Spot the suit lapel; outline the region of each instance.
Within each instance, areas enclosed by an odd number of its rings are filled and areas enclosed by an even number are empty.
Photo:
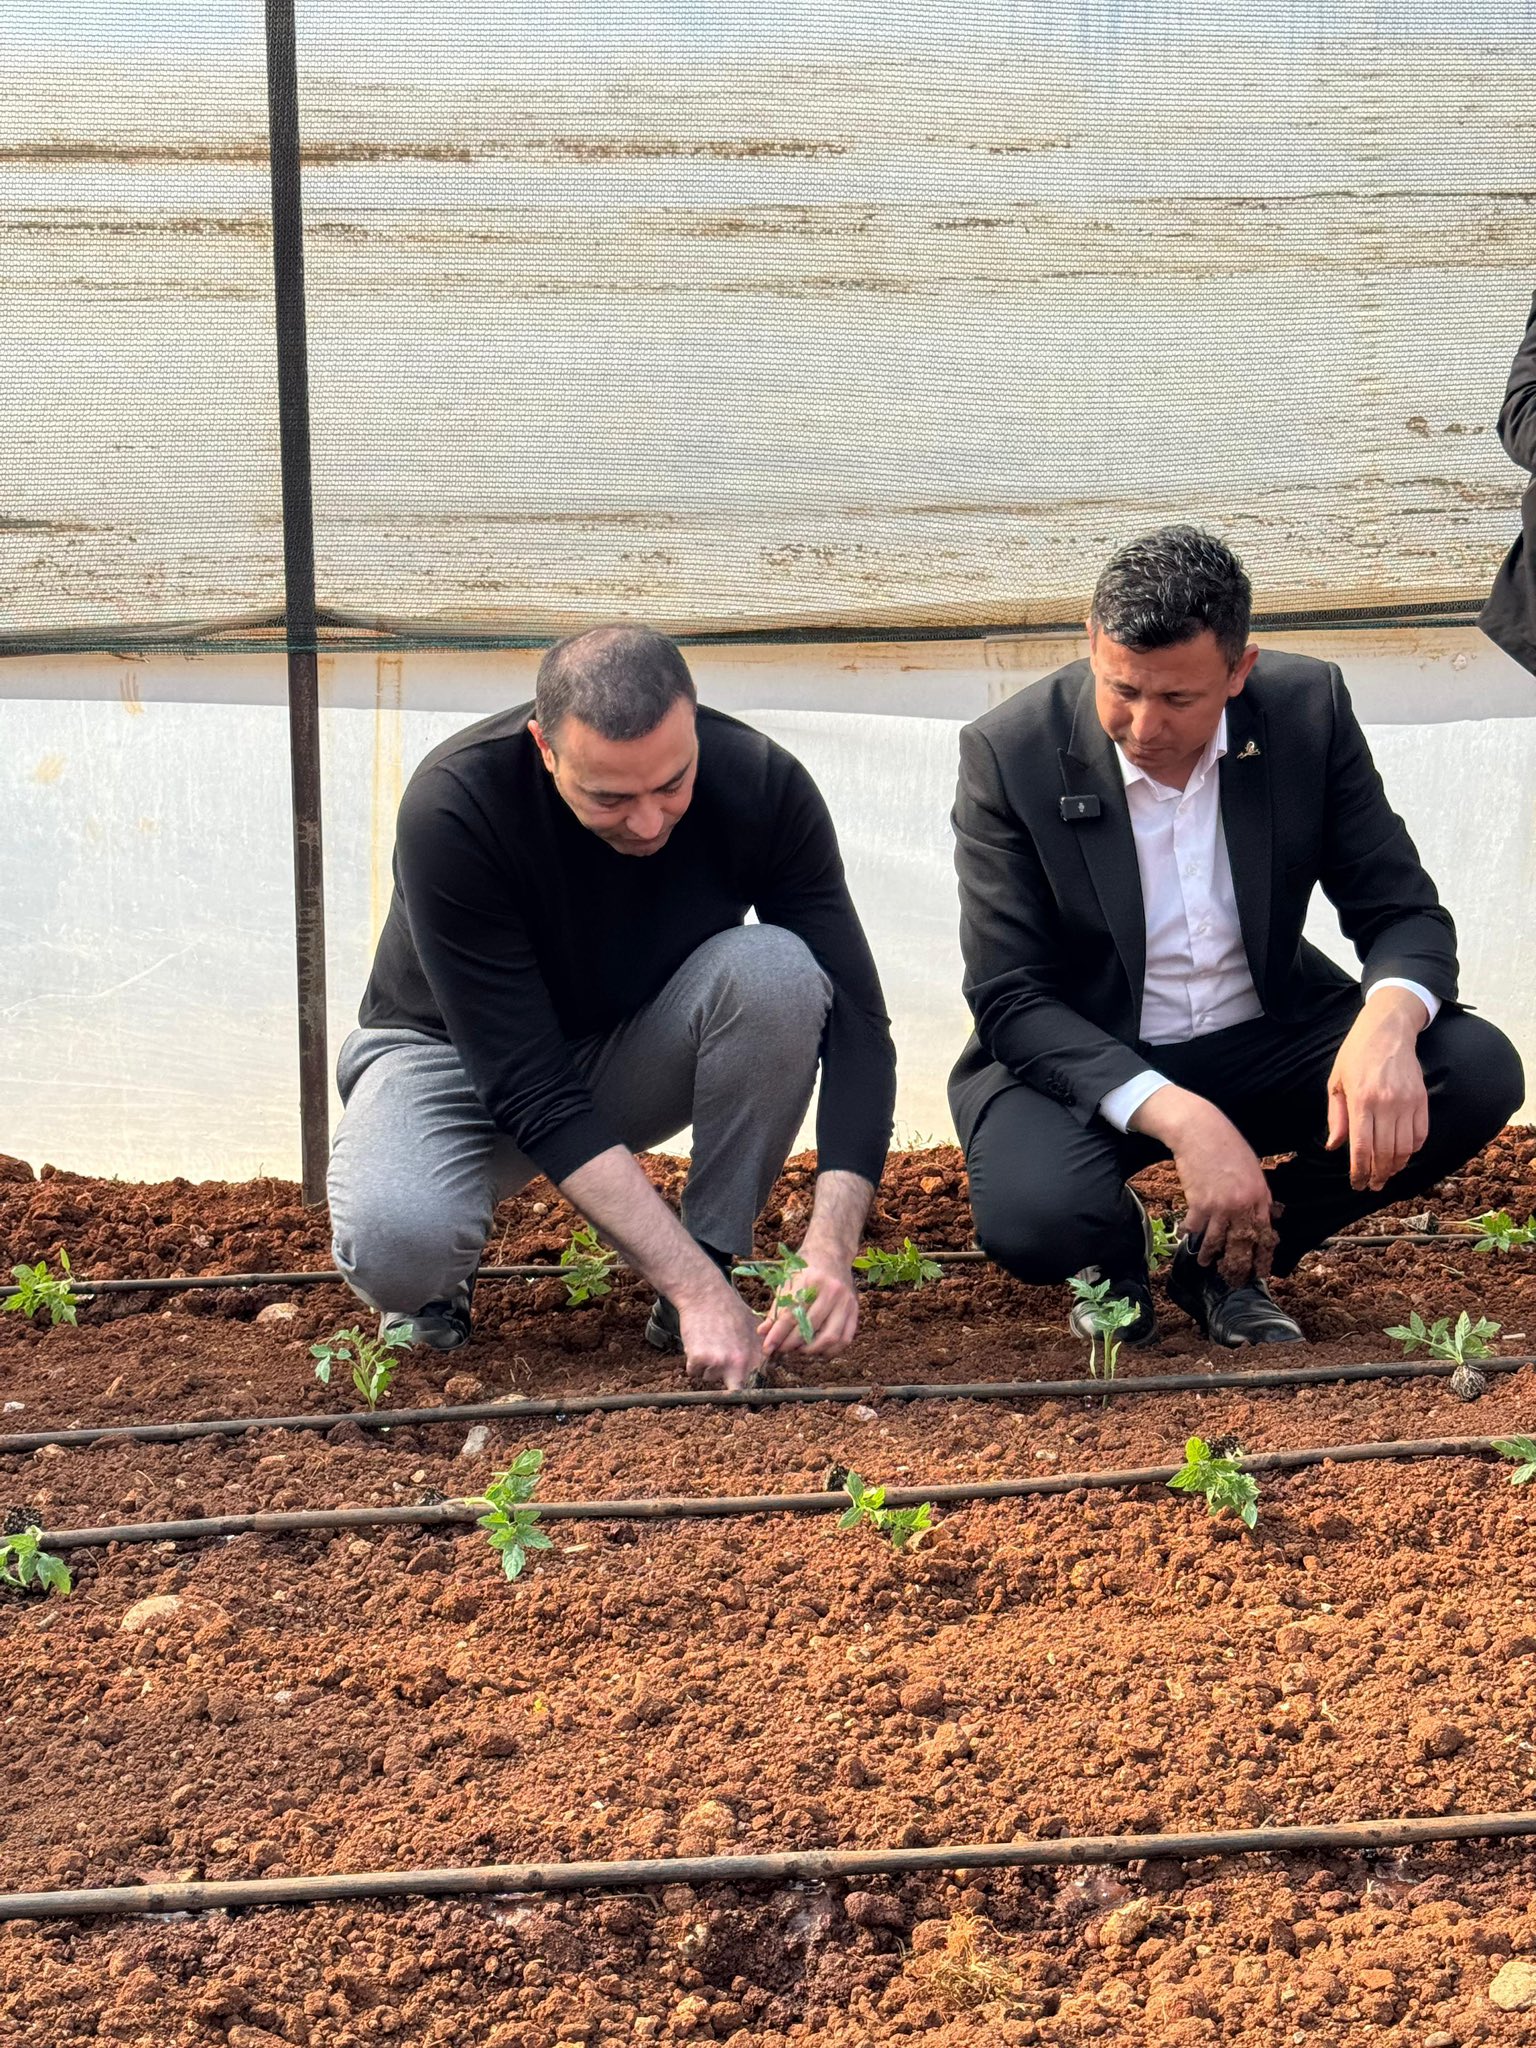
[[[1261,1000],[1268,983],[1268,954],[1273,874],[1273,829],[1270,769],[1264,714],[1247,689],[1228,705],[1228,747],[1219,769],[1221,813],[1235,896],[1250,970]]]
[[[1069,747],[1058,753],[1063,795],[1097,795],[1101,806],[1099,818],[1061,826],[1080,846],[1105,919],[1130,986],[1132,1033],[1139,1036],[1146,963],[1146,933],[1141,881],[1124,782],[1114,747],[1099,721],[1094,702],[1094,683],[1090,672],[1080,690]]]

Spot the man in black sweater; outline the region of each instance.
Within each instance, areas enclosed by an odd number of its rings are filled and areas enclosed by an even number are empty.
[[[1174,526],[1129,545],[1101,573],[1088,622],[1090,656],[1030,685],[964,730],[955,817],[966,985],[976,1031],[951,1077],[950,1102],[966,1153],[978,1239],[997,1261],[1027,1281],[1105,1280],[1138,1311],[1128,1341],[1145,1344],[1155,1333],[1144,1213],[1125,1181],[1145,1164],[1173,1155],[1187,1200],[1186,1243],[1173,1260],[1168,1291],[1213,1342],[1229,1346],[1299,1340],[1302,1331],[1268,1295],[1268,1274],[1286,1274],[1329,1233],[1421,1191],[1466,1161],[1521,1104],[1524,1078],[1510,1042],[1458,1004],[1454,927],[1382,787],[1337,666],[1249,645],[1249,579],[1227,547],[1192,528]],[[1302,939],[1303,921],[1320,885],[1362,960],[1362,986]],[[1086,1337],[1090,1315],[1079,1302],[1072,1327]],[[1261,1155],[1291,1155],[1267,1174]]]
[[[851,1264],[886,1151],[894,1097],[894,1055],[876,970],[846,886],[831,818],[809,774],[789,753],[738,721],[701,707],[679,649],[647,629],[609,626],[561,643],[541,663],[535,701],[468,727],[432,752],[412,776],[397,821],[394,894],[359,1017],[338,1061],[344,1105],[329,1174],[336,1260],[355,1290],[415,1339],[446,1350],[468,1337],[471,1286],[497,1201],[542,1171],[659,1291],[646,1334],[654,1345],[685,1350],[691,1374],[741,1387],[777,1352],[842,1353],[858,1328]],[[802,1121],[819,1066],[818,1181],[793,1288],[809,1298],[810,1344],[789,1312],[757,1322],[730,1284],[731,1260],[750,1253],[754,1222]],[[692,1124],[692,1155],[680,1224],[632,1156]]]
[[[1499,436],[1511,461],[1532,474],[1523,499],[1523,529],[1501,566],[1479,621],[1483,631],[1524,667],[1536,674],[1536,300],[1534,296],[1526,332],[1514,359],[1498,421]]]

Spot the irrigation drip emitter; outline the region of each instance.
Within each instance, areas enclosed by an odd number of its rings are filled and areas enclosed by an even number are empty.
[[[81,1448],[99,1444],[176,1443],[262,1431],[327,1432],[345,1423],[380,1432],[421,1427],[571,1418],[594,1414],[698,1408],[760,1410],[774,1407],[828,1404],[853,1407],[885,1402],[964,1401],[995,1402],[1169,1394],[1377,1381],[1449,1378],[1457,1368],[1447,1361],[1398,1361],[1096,1379],[765,1387],[734,1391],[718,1389],[669,1389],[528,1398],[406,1409],[384,1409],[89,1425],[0,1435],[0,1455],[22,1455],[48,1447]],[[1479,1359],[1478,1368],[1485,1373],[1511,1372],[1536,1362],[1536,1357],[1526,1354]]]
[[[264,1511],[174,1521],[129,1523],[40,1533],[40,1546],[52,1552],[101,1547],[116,1543],[191,1542],[247,1535],[272,1535],[385,1527],[428,1527],[476,1522],[487,1508],[484,1499],[470,1498],[386,1507]],[[846,1512],[851,1499],[841,1486],[809,1493],[732,1496],[676,1496],[536,1502],[541,1521],[644,1522]],[[1145,1468],[1113,1469],[996,1480],[885,1489],[884,1505],[893,1508],[963,1504],[1066,1494],[1081,1490],[1127,1490],[1168,1482],[1184,1468],[1177,1464]],[[1335,1445],[1256,1453],[1236,1460],[1243,1470],[1255,1474],[1299,1470],[1320,1465],[1439,1457],[1496,1455],[1494,1438],[1479,1436]]]
[[[1019,1842],[536,1864],[499,1864],[254,1879],[132,1884],[81,1890],[0,1893],[0,1921],[205,1912],[250,1907],[300,1906],[346,1900],[622,1891],[677,1885],[823,1884],[844,1879],[974,1870],[1122,1865],[1159,1858],[1182,1862],[1231,1856],[1336,1852],[1367,1854],[1455,1841],[1492,1841],[1536,1835],[1536,1812],[1509,1812],[1277,1826],[1193,1833],[1069,1837]]]
[[[335,1268],[272,1272],[165,1275],[72,1280],[72,1290],[79,1296],[216,1289],[287,1288],[326,1284],[345,1285],[344,1276]],[[1381,1249],[1401,1244],[1471,1249],[1472,1231],[1460,1226],[1439,1230],[1407,1230],[1393,1233],[1333,1235],[1316,1249]],[[479,1267],[476,1282],[530,1282],[562,1278],[561,1266],[549,1262]],[[984,1251],[976,1248],[921,1251],[921,1257],[947,1267],[990,1263]]]

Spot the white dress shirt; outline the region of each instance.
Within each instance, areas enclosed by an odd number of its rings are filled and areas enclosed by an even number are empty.
[[[1220,809],[1219,764],[1229,744],[1226,713],[1183,790],[1159,784],[1115,749],[1125,787],[1137,856],[1146,928],[1146,963],[1139,1036],[1150,1045],[1186,1043],[1263,1015],[1246,956]],[[1133,1115],[1168,1079],[1149,1068],[1101,1098],[1098,1111],[1116,1130],[1127,1131]],[[1372,985],[1404,987],[1421,999],[1433,1023],[1440,1001],[1417,983],[1393,977]]]

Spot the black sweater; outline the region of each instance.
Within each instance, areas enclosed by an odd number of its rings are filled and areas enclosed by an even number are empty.
[[[483,719],[440,745],[417,768],[404,795],[397,824],[393,898],[359,1016],[363,1026],[404,1027],[453,1044],[493,1122],[556,1182],[620,1140],[578,1078],[570,1047],[617,1025],[656,996],[689,955],[710,936],[742,924],[748,911],[801,937],[834,983],[834,999],[824,1034],[817,1132],[819,1168],[848,1170],[878,1182],[889,1138],[894,1097],[894,1052],[874,962],[847,889],[834,830],[823,799],[805,768],[784,749],[733,718],[701,707],[698,716],[699,760],[693,799],[661,852],[642,858],[617,853],[579,823],[558,792],[527,729],[531,704]]]

